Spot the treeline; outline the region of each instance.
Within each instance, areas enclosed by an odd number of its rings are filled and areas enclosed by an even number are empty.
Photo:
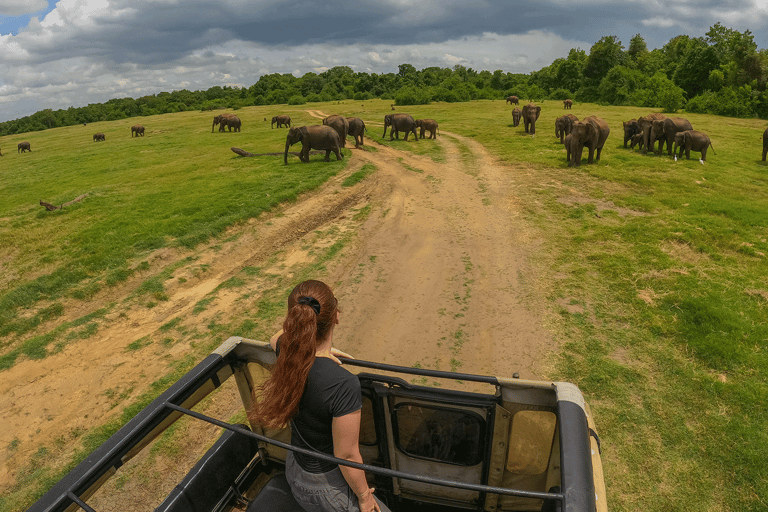
[[[702,37],[677,36],[659,49],[649,50],[641,34],[634,35],[626,49],[616,36],[603,37],[591,47],[589,54],[581,49],[571,49],[567,57],[558,59],[543,69],[525,75],[500,71],[478,71],[459,65],[449,68],[430,67],[419,71],[410,64],[400,64],[397,73],[378,74],[353,71],[350,67],[338,66],[319,74],[310,72],[298,78],[290,74],[265,74],[253,85],[247,88],[215,86],[205,91],[180,90],[141,97],[114,99],[105,103],[54,111],[47,109],[20,119],[0,123],[0,136],[85,123],[192,110],[237,109],[245,106],[344,100],[388,99],[399,105],[426,104],[434,101],[459,102],[480,99],[502,99],[513,94],[524,100],[564,99],[613,105],[629,105],[658,108],[671,113],[684,107],[686,111],[738,117],[757,117],[768,119],[768,50],[759,50],[750,31],[740,32],[717,23]]]

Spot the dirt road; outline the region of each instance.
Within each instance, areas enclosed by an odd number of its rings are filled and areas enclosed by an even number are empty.
[[[478,143],[443,130],[439,139],[401,142],[405,144],[440,144],[446,157],[440,162],[369,141],[377,151],[352,150],[352,161],[345,173],[265,222],[262,218],[235,229],[236,238],[195,252],[195,265],[181,266],[166,290],[169,299],[148,310],[127,302],[101,320],[97,338],[69,341],[62,351],[42,359],[21,361],[3,373],[0,382],[0,447],[10,447],[0,454],[0,493],[15,484],[17,468],[42,446],[52,447],[61,439],[71,442],[75,432],[84,431],[119,415],[116,399],[129,400],[146,390],[148,385],[167,371],[168,359],[179,358],[189,351],[191,340],[160,349],[165,357],[144,357],[143,349],[126,351],[127,346],[152,334],[173,319],[190,317],[195,304],[245,267],[257,266],[290,276],[301,263],[312,259],[313,233],[320,228],[354,235],[341,256],[327,265],[329,275],[320,277],[333,285],[343,310],[335,345],[360,358],[407,366],[509,376],[518,371],[523,378],[543,377],[543,360],[555,348],[538,315],[544,303],[530,261],[539,247],[537,233],[523,220],[514,198],[515,169],[495,162]],[[250,306],[243,298],[245,290],[222,290],[208,309],[191,319],[197,324],[232,317]],[[378,171],[355,187],[341,188],[341,180],[368,162]],[[162,268],[189,255],[165,248],[149,259],[154,268]],[[115,301],[130,295],[131,281],[121,289],[111,289],[95,301]],[[368,204],[372,210],[363,223],[356,222],[353,215]],[[270,262],[275,254],[285,255],[278,263]],[[81,308],[72,314],[75,319],[86,313]],[[322,111],[309,114],[323,118]]]

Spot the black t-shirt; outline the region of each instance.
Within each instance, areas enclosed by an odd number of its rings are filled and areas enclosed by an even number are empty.
[[[329,358],[316,357],[307,377],[307,382],[297,412],[292,421],[292,430],[291,443],[296,446],[316,450],[333,456],[332,419],[350,414],[362,408],[362,398],[359,380],[356,376]],[[323,473],[335,469],[339,465],[294,452],[296,460],[304,470],[313,473]],[[281,338],[277,344],[278,354]],[[302,442],[302,437],[310,446]],[[296,434],[297,427],[301,435]]]

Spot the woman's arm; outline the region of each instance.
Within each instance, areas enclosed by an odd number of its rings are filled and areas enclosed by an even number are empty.
[[[334,456],[354,462],[363,463],[362,457],[359,450],[359,436],[361,416],[361,410],[339,417],[332,418],[332,432],[334,451]],[[363,470],[340,465],[342,473],[348,484],[358,498],[361,512],[380,511],[379,507],[373,496],[373,489],[369,487]]]

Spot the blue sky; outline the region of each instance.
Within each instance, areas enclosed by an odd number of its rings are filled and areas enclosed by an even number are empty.
[[[676,35],[702,36],[716,22],[741,31],[751,30],[760,49],[768,44],[768,0],[678,0],[674,3],[657,0],[411,0],[293,0],[58,0],[0,0],[0,121],[19,118],[45,108],[57,109],[100,103],[116,97],[135,97],[178,89],[206,89],[215,85],[251,86],[262,74],[320,72],[339,64],[370,73],[396,72],[398,64],[409,63],[420,69],[430,66],[449,67],[459,64],[478,70],[524,73],[538,70],[577,47],[587,50],[603,36],[616,35],[627,48],[632,35],[640,33],[650,49],[660,47]]]

